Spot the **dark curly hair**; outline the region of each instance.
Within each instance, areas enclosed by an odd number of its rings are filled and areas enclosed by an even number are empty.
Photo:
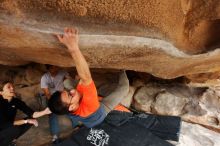
[[[52,113],[54,113],[58,115],[62,115],[67,114],[69,113],[68,106],[67,108],[66,104],[63,103],[61,99],[61,92],[57,91],[54,93],[53,93],[48,102],[48,106]]]
[[[1,81],[0,86],[0,91],[2,91],[5,84],[6,85],[8,83],[12,83],[13,85],[13,81],[9,80],[4,80],[6,81]]]

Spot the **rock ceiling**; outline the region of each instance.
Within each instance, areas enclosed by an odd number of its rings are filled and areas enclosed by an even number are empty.
[[[57,40],[53,34],[62,33],[64,27],[75,26],[80,30],[80,47],[87,60],[92,68],[108,68],[134,70],[134,71],[147,72],[161,78],[175,78],[181,76],[193,75],[203,73],[213,73],[220,72],[220,51],[218,48],[220,45],[220,0],[36,0],[0,0],[0,64],[7,65],[21,65],[33,62],[69,67],[74,65],[66,49]]]

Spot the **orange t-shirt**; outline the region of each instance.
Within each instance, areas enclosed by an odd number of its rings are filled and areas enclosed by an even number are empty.
[[[115,110],[125,112],[132,112],[124,106],[120,104],[113,109]]]
[[[85,85],[79,84],[78,83],[77,90],[82,96],[82,98],[80,102],[79,107],[73,114],[83,117],[87,117],[91,115],[92,114],[97,111],[100,106],[99,99],[103,97],[98,97],[96,87],[94,83],[94,81],[92,81],[89,85]],[[126,112],[130,112],[127,108],[119,104],[119,105],[114,108],[114,110],[122,111]]]
[[[97,91],[93,80],[89,85],[85,85],[79,84],[78,83],[77,90],[82,96],[82,98],[80,102],[79,107],[73,114],[83,117],[86,117],[92,114],[96,111],[97,111],[100,106],[100,104],[98,98]]]

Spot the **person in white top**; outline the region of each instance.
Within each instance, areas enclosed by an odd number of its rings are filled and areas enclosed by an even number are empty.
[[[69,74],[65,71],[64,70],[60,70],[60,68],[56,66],[50,65],[46,65],[48,72],[47,72],[42,76],[41,81],[41,87],[47,99],[48,100],[54,92],[58,91],[62,91],[64,88],[64,86],[63,81],[68,78],[70,78]],[[53,138],[52,139],[52,143],[55,144],[59,143],[59,126],[58,119],[57,115],[53,114],[50,114],[49,117],[49,121],[50,131]]]

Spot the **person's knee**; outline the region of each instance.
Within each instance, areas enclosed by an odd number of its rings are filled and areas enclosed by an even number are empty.
[[[122,71],[119,75],[119,84],[124,84],[129,85],[129,80],[128,79],[125,71]]]
[[[120,90],[124,92],[126,95],[129,91],[129,80],[128,79],[125,71],[124,71],[120,73],[119,78],[118,86],[118,90]]]

